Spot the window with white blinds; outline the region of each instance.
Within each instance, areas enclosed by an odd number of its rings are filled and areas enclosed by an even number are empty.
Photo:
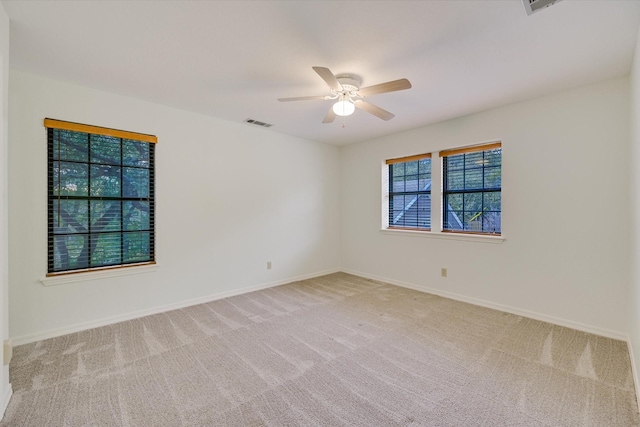
[[[48,275],[151,263],[155,263],[155,145],[158,141],[155,136],[49,119],[45,119],[48,145]]]

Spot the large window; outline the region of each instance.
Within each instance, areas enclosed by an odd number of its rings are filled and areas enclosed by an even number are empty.
[[[486,145],[450,150],[441,152],[443,171],[443,231],[488,234],[501,234],[501,159],[502,155],[501,142]]]
[[[48,141],[48,274],[52,274],[143,263],[153,263],[155,259],[154,215],[155,207],[154,164],[155,136],[54,120],[45,119]]]
[[[388,216],[388,227],[427,230],[431,229],[431,154],[424,154],[416,156],[387,160],[388,170],[388,193],[389,197]]]

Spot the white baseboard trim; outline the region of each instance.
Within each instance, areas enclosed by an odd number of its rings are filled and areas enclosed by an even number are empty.
[[[436,295],[455,300],[501,311],[573,329],[622,341],[628,342],[628,336],[624,333],[581,323],[535,312],[471,297],[414,284],[369,274],[349,269],[342,268],[343,272],[366,278],[384,282],[398,286]]]
[[[80,323],[46,331],[11,338],[12,346],[16,346],[90,329],[104,326],[120,322],[169,311],[234,296],[269,288],[338,272],[342,271],[338,268],[289,278],[227,291],[170,304],[100,319],[88,322]]]
[[[341,271],[350,274],[379,281],[468,303],[546,322],[610,338],[629,342],[628,334],[584,324],[535,312],[449,292],[444,291],[420,285],[405,282],[386,277],[378,276],[350,269],[338,268],[308,274],[223,292],[188,300],[124,314],[112,316],[94,321],[81,323],[41,332],[11,338],[12,346],[16,346],[94,328],[186,307],[264,289],[289,283],[321,276]]]
[[[12,396],[12,388],[11,384],[8,384],[8,386],[4,394],[1,404],[0,411],[0,419],[1,421],[4,416],[4,414],[8,406],[10,400]]]

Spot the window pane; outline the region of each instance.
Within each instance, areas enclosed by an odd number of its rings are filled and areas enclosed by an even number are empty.
[[[413,161],[411,162],[406,162],[404,163],[405,167],[405,175],[417,175],[418,173],[418,163],[417,161]]]
[[[123,203],[123,227],[125,231],[145,230],[149,230],[150,226],[149,215],[149,202],[132,202],[128,201]]]
[[[121,148],[120,139],[115,137],[100,135],[95,135],[91,134],[91,162],[115,165],[121,164]]]
[[[484,209],[487,211],[501,211],[501,192],[487,192],[483,194],[483,201]]]
[[[395,180],[391,183],[392,185],[391,192],[403,192],[405,189],[405,184],[404,179],[398,178],[399,179]]]
[[[464,154],[458,154],[460,155],[456,155],[444,157],[445,161],[447,162],[447,166],[449,170],[460,170],[464,169]]]
[[[389,216],[390,216],[390,220],[389,225],[397,225],[398,217],[399,214],[403,213],[405,204],[405,196],[401,195],[392,196]]]
[[[475,167],[483,167],[485,160],[484,162],[483,152],[473,152],[464,154],[464,165],[465,169],[471,169]]]
[[[69,162],[53,162],[53,191],[55,196],[86,196],[88,192],[88,168],[86,164],[73,163]]]
[[[417,227],[422,228],[430,228],[431,224],[430,220],[431,206],[431,200],[430,196],[426,195],[419,195],[417,201],[416,205],[417,215]]]
[[[88,160],[88,134],[56,129],[55,128],[53,139],[53,158],[57,160],[69,160],[85,162]]]
[[[460,190],[464,189],[464,170],[448,170],[446,178],[446,190]]]
[[[496,149],[492,150],[484,151],[485,155],[485,161],[486,159],[485,165],[488,166],[501,166],[501,149]]]
[[[104,234],[92,234],[91,236],[93,249],[91,253],[91,262],[92,266],[105,266],[118,264],[122,264],[121,253],[121,233],[106,233]]]
[[[463,209],[463,194],[459,193],[457,194],[450,194],[446,197],[445,202],[445,204],[447,208],[452,210],[461,214],[461,213]]]
[[[405,191],[412,191],[414,192],[419,190],[419,186],[418,177],[417,175],[413,175],[409,176],[405,176]]]
[[[123,155],[122,164],[128,166],[135,166],[149,168],[150,162],[149,144],[147,143],[129,140],[124,139],[123,142]]]
[[[53,220],[54,234],[71,233],[88,233],[88,202],[85,200],[56,200],[53,201]]]
[[[457,212],[452,209],[446,209],[444,216],[444,221],[443,228],[446,230],[462,230],[462,222],[458,213],[462,212],[455,213]]]
[[[104,165],[91,165],[91,197],[120,197],[120,177],[121,169],[120,167]]]
[[[482,212],[472,211],[465,211],[463,216],[464,226],[464,230],[475,231],[482,231]]]
[[[443,229],[458,230],[464,228],[461,220],[463,213],[463,194],[450,194],[445,196],[444,201],[443,224]]]
[[[125,167],[123,170],[123,197],[138,197],[145,198],[149,196],[149,170],[145,169]]]
[[[409,227],[413,228],[417,227],[417,211],[415,207],[415,196],[405,196],[405,209],[401,213],[401,218],[399,222],[398,220],[398,225],[401,225],[405,227]]]
[[[418,187],[420,191],[424,191],[428,190],[431,182],[430,175],[430,174],[423,173],[419,175],[419,182]]]
[[[479,168],[466,169],[465,177],[464,190],[475,189],[483,189],[483,171],[481,167]]]
[[[478,213],[482,211],[482,193],[464,193],[464,211],[469,212]]]
[[[501,188],[501,167],[497,166],[498,167],[486,167],[484,170],[485,184],[485,188]]]
[[[91,233],[110,231],[121,231],[121,201],[111,201],[93,200],[90,202],[91,210]]]
[[[150,260],[150,232],[137,232],[133,233],[124,233],[124,262],[146,261]]]
[[[70,235],[54,236],[53,240],[54,246],[53,251],[54,271],[61,271],[75,269],[86,268],[89,266],[88,261],[88,247],[85,247],[88,235],[82,234],[80,235]]]
[[[423,194],[393,196],[393,208],[390,212],[390,219],[389,224],[392,226],[418,228],[430,228],[430,196]]]
[[[406,196],[402,195],[392,196],[392,204],[390,214],[390,221],[389,225],[399,226],[404,224],[403,218],[404,214],[404,208],[406,205]]]
[[[389,165],[392,169],[392,174],[394,177],[402,178],[405,174],[405,170],[404,172],[405,167],[405,163],[398,163],[394,164]]]
[[[486,212],[483,216],[483,231],[491,233],[501,233],[501,212]]]

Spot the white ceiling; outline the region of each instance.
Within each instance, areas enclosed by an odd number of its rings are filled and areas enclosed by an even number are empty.
[[[629,73],[640,22],[640,1],[564,1],[528,17],[520,0],[486,1],[453,1],[2,1],[11,20],[10,63],[13,68],[238,122],[251,118],[275,125],[264,132],[274,131],[338,145],[365,140]],[[320,123],[330,107],[331,101],[278,102],[275,98],[328,94],[327,85],[310,67],[326,66],[336,73],[358,73],[366,86],[402,78],[410,79],[413,89],[371,96],[367,100],[397,115],[388,123],[360,110],[345,119],[329,124]]]

